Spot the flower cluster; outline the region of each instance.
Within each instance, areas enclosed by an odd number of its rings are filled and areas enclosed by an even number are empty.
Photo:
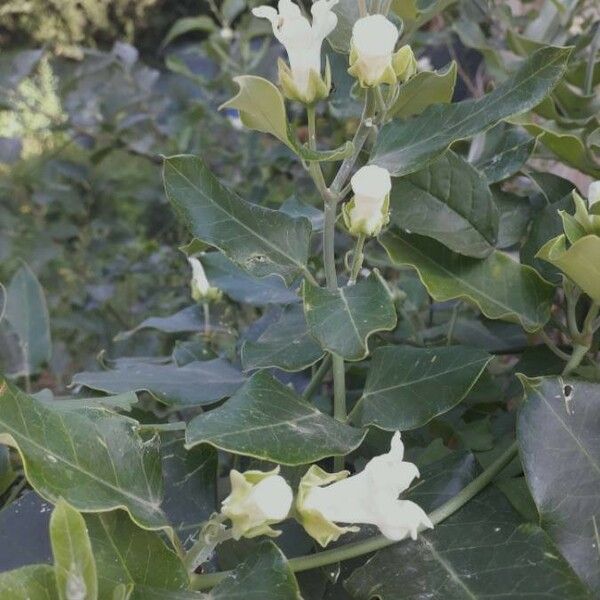
[[[358,523],[376,525],[387,538],[397,541],[409,536],[415,539],[420,529],[434,527],[425,512],[414,502],[399,499],[399,494],[406,490],[419,473],[415,465],[403,460],[404,448],[398,431],[392,438],[390,452],[371,459],[360,473],[352,476],[346,471],[330,474],[314,464],[301,479],[295,501],[291,487],[279,473],[279,468],[269,472],[249,471],[242,473],[232,469],[230,476],[232,489],[230,495],[223,501],[221,514],[231,521],[233,539],[261,535],[275,536],[281,533],[270,526],[293,514],[311,536],[324,546],[337,539],[344,533],[359,530],[353,524]]]

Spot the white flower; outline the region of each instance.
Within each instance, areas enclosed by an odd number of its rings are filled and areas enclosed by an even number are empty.
[[[280,533],[269,526],[287,518],[293,501],[293,494],[292,490],[284,478],[278,475],[279,466],[272,471],[264,472],[253,470],[241,473],[234,469],[230,473],[231,493],[222,503],[222,514],[229,518],[232,524],[232,535],[236,540],[242,537],[254,537],[260,535],[276,536]]]
[[[188,260],[192,268],[192,277],[190,283],[192,297],[196,302],[200,302],[204,300],[217,300],[220,296],[220,292],[217,288],[210,286],[202,264],[198,258],[193,257],[189,257]]]
[[[394,53],[394,49],[399,37],[399,32],[395,25],[384,16],[380,14],[374,14],[357,20],[353,27],[351,44],[349,73],[358,79],[362,87],[371,87],[384,83],[391,85],[396,84],[398,80],[406,80],[416,72],[416,61],[410,46],[403,46],[398,52]]]
[[[324,39],[337,26],[337,15],[331,10],[340,0],[318,0],[311,6],[312,24],[302,14],[299,7],[290,0],[279,0],[278,9],[264,5],[253,9],[253,13],[256,17],[268,19],[272,24],[274,35],[286,50],[290,67],[280,61],[279,68],[280,84],[288,97],[310,104],[328,95],[330,86],[330,73],[326,73],[325,82],[321,76],[321,47]]]
[[[391,190],[391,180],[389,172],[384,168],[373,165],[367,165],[358,170],[351,179],[351,186],[354,193],[353,199],[343,207],[344,220],[349,231],[354,235],[360,235],[373,236],[378,235],[382,228],[389,220],[389,194]]]
[[[224,26],[226,27],[221,28],[220,33],[221,38],[226,41],[228,41],[232,40],[234,36],[234,32],[233,31],[229,26]]]
[[[589,186],[588,191],[588,205],[590,208],[595,204],[600,202],[600,180],[592,182]]]
[[[390,452],[372,459],[360,473],[350,477],[344,472],[331,475],[324,472],[319,467],[313,466],[301,481],[296,507],[302,523],[308,533],[324,546],[346,532],[357,528],[339,527],[334,523],[363,523],[376,525],[387,538],[397,541],[409,535],[415,540],[420,528],[433,528],[432,523],[424,511],[414,502],[397,499],[399,494],[408,488],[413,479],[420,475],[415,464],[403,461],[404,448],[398,431],[392,439]]]

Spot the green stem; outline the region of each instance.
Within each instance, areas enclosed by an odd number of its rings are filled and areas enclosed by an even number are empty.
[[[347,418],[346,396],[345,383],[345,367],[343,357],[337,355],[332,353],[332,366],[334,386],[334,394],[333,415],[336,420],[345,423]],[[345,461],[343,456],[336,456],[334,459],[334,471],[338,471],[343,470]]]
[[[347,285],[351,285],[355,284],[360,270],[362,266],[364,258],[363,250],[365,242],[366,237],[364,234],[360,234],[356,242],[355,248],[353,254],[353,258],[351,268],[350,278]]]
[[[210,307],[208,302],[203,302],[204,327],[203,325],[204,334],[207,338],[210,333]]]
[[[573,352],[562,373],[563,376],[567,376],[571,374],[580,364],[589,350],[589,347],[584,345],[575,345],[573,348]]]
[[[542,339],[548,348],[557,356],[563,360],[568,361],[571,357],[565,352],[564,352],[555,344],[544,330],[540,330],[539,334]]]
[[[291,568],[295,573],[313,569],[368,554],[400,542],[396,542],[379,535],[357,542],[344,545],[337,548],[305,556],[293,558],[288,561]],[[429,517],[433,524],[437,525],[452,515],[485,488],[517,455],[518,449],[515,441],[510,447],[476,478],[451,499],[435,510],[430,513]],[[193,576],[191,589],[202,590],[212,588],[226,577],[231,574],[231,570],[201,575]]]
[[[161,432],[184,431],[186,428],[186,423],[182,421],[177,422],[165,423],[150,424],[142,423],[137,427],[138,431],[145,432],[145,431],[156,432]]]
[[[593,85],[595,60],[600,45],[600,24],[599,24],[590,45],[590,53],[586,69],[584,88],[586,95],[592,95],[594,87]]]
[[[330,368],[331,362],[331,355],[327,354],[324,358],[319,367],[312,377],[309,383],[303,393],[302,397],[306,400],[310,400],[322,383],[325,376],[328,372]]]
[[[324,199],[324,217],[323,240],[323,258],[326,281],[328,289],[333,290],[337,289],[337,276],[335,264],[335,233],[336,213],[337,203],[333,201]]]

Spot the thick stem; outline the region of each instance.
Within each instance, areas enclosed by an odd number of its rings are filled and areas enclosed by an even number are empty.
[[[590,347],[583,345],[575,345],[573,348],[573,352],[562,373],[563,376],[567,376],[571,374],[580,364],[585,357]]]
[[[288,564],[295,573],[321,567],[365,555],[402,541],[396,542],[379,535],[364,540],[314,554],[290,559]],[[480,492],[516,457],[518,449],[516,441],[510,447],[476,478],[464,488],[455,496],[440,507],[430,513],[429,517],[433,524],[437,525],[455,513]],[[230,571],[194,576],[192,582],[192,589],[200,590],[212,588],[230,574]]]
[[[345,381],[345,369],[343,357],[332,353],[332,366],[334,386],[334,394],[333,415],[335,419],[342,422],[346,422],[347,416]],[[344,456],[338,456],[334,458],[334,471],[339,471],[344,469]]]
[[[323,380],[325,376],[328,372],[330,368],[331,364],[331,355],[326,355],[321,363],[319,367],[312,377],[309,383],[303,393],[302,397],[306,400],[310,400],[315,393],[321,385]]]

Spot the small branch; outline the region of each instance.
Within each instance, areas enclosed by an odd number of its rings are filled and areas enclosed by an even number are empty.
[[[348,283],[349,287],[350,286],[355,284],[360,270],[362,266],[364,258],[363,250],[366,238],[364,234],[360,234],[357,239],[355,247],[353,253],[353,257],[350,276]]]
[[[303,393],[302,396],[304,400],[310,400],[322,383],[323,379],[329,371],[331,364],[331,355],[327,354],[323,359],[319,367],[312,377],[309,383]]]
[[[544,330],[542,330],[538,333],[548,348],[557,356],[563,360],[569,361],[570,357],[567,353],[563,351],[555,344]]]
[[[181,431],[185,431],[186,427],[186,423],[182,421],[177,422],[165,423],[148,424],[144,423],[140,423],[136,430],[142,432],[164,432]]]

